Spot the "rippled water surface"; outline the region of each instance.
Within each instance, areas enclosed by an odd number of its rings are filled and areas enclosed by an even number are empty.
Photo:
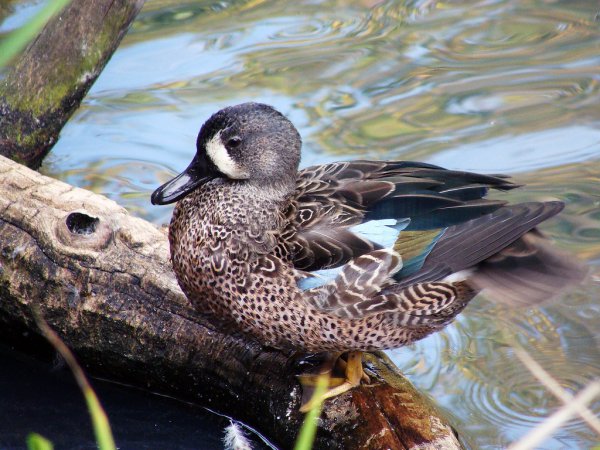
[[[509,174],[528,186],[509,195],[514,200],[559,198],[567,203],[565,213],[542,227],[557,243],[590,263],[591,273],[586,282],[551,305],[527,311],[510,311],[479,297],[448,329],[411,347],[390,352],[407,376],[452,415],[454,424],[467,443],[476,448],[500,448],[520,438],[561,405],[516,358],[513,348],[519,343],[572,394],[600,375],[600,91],[600,6],[597,0],[584,1],[524,0],[519,1],[381,2],[371,0],[307,1],[190,2],[149,1],[82,106],[63,131],[61,139],[44,164],[44,173],[111,197],[136,214],[162,225],[169,220],[171,209],[149,206],[150,191],[189,164],[199,126],[211,113],[224,106],[251,100],[273,104],[296,124],[304,139],[303,166],[344,158],[417,159],[458,169]],[[579,419],[573,419],[542,446],[549,449],[588,448],[599,438]],[[590,408],[599,413],[599,399]]]

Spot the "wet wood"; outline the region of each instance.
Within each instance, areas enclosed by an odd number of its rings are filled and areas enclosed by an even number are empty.
[[[60,131],[75,110],[110,58],[133,20],[143,5],[144,0],[73,0],[65,9],[48,23],[40,34],[25,50],[0,84],[0,154],[21,162],[31,167],[37,167],[56,141]]]
[[[304,416],[298,412],[301,390],[294,376],[300,371],[294,355],[284,354],[235,337],[223,335],[193,309],[179,288],[170,267],[166,234],[147,222],[131,216],[121,207],[106,198],[43,176],[0,156],[0,332],[4,339],[23,339],[23,330],[32,336],[38,333],[31,313],[36,308],[74,352],[89,373],[175,396],[232,416],[252,426],[280,448],[292,447]],[[366,364],[374,374],[371,385],[359,387],[326,403],[319,428],[315,448],[420,449],[462,448],[445,418],[401,375],[384,355],[367,355]]]

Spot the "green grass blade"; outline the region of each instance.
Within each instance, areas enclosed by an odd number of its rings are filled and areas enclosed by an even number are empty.
[[[318,378],[316,388],[312,398],[321,400],[315,403],[314,407],[308,412],[302,425],[297,439],[295,445],[294,450],[311,450],[316,434],[318,424],[318,420],[322,410],[322,397],[326,390],[329,383],[329,375],[323,375]]]
[[[39,434],[35,433],[29,433],[26,439],[27,445],[27,450],[53,450],[53,445],[50,441]]]
[[[105,412],[84,373],[81,367],[77,362],[72,352],[60,338],[41,317],[37,311],[34,315],[38,326],[46,338],[61,355],[69,366],[85,398],[90,415],[97,443],[100,450],[116,450],[116,446],[114,440],[109,422]]]
[[[52,16],[61,11],[65,6],[69,4],[71,0],[48,0],[43,8],[30,20],[26,24],[12,32],[0,42],[0,67],[4,66],[14,57],[23,50],[28,43],[37,35]]]
[[[84,391],[84,394],[92,420],[97,443],[100,450],[116,450],[116,447],[108,418],[95,393],[89,385]]]

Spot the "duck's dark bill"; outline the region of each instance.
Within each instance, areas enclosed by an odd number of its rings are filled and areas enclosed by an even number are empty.
[[[151,197],[152,204],[157,205],[163,205],[172,203],[177,201],[189,194],[198,186],[211,179],[211,177],[203,176],[197,173],[192,164],[186,170],[176,177],[158,188],[153,193]]]

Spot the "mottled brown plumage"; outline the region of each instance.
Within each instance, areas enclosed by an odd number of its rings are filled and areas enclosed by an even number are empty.
[[[298,273],[292,264],[292,255],[274,256],[278,233],[286,222],[281,208],[288,200],[275,201],[246,194],[234,184],[215,182],[212,186],[199,189],[180,201],[175,210],[169,233],[173,265],[182,288],[200,313],[207,314],[223,329],[246,334],[266,345],[309,352],[359,350],[371,350],[397,347],[416,340],[448,323],[465,305],[474,293],[464,282],[446,283],[424,283],[395,292],[391,278],[400,260],[397,254],[386,250],[378,250],[358,258],[343,271],[350,272],[353,264],[357,269],[344,280],[342,276],[320,288],[303,291],[297,285]],[[374,270],[380,270],[379,280],[374,280]],[[209,203],[219,207],[194,207]],[[243,212],[234,205],[247,205]],[[353,289],[359,290],[359,295],[353,296]],[[396,264],[386,263],[395,258]],[[356,289],[357,284],[364,290]]]
[[[560,212],[562,202],[528,203],[506,206],[505,202],[483,198],[489,189],[507,190],[517,187],[505,177],[453,171],[422,163],[395,161],[354,161],[311,167],[298,172],[301,142],[297,131],[285,117],[267,105],[248,103],[220,110],[206,122],[199,133],[196,156],[186,171],[154,192],[152,202],[162,204],[177,201],[169,232],[173,266],[181,287],[200,314],[205,314],[225,331],[240,332],[268,346],[305,352],[328,352],[364,351],[398,347],[420,339],[450,323],[479,290],[489,286],[506,290],[507,303],[528,305],[553,294],[542,286],[559,274],[563,285],[582,277],[582,270],[531,233],[539,223]],[[390,219],[387,228],[401,234],[388,249],[353,229],[364,221]],[[303,291],[298,284],[313,270],[340,267],[335,278]],[[523,277],[532,275],[533,266],[540,282]],[[493,270],[502,265],[499,278]]]

